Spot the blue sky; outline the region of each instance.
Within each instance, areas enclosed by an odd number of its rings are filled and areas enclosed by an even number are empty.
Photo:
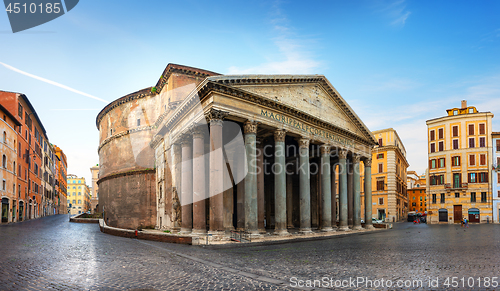
[[[177,63],[209,70],[224,74],[251,73],[324,74],[372,131],[391,127],[396,129],[406,148],[410,169],[422,174],[426,168],[426,120],[445,115],[447,109],[460,106],[462,98],[482,111],[500,112],[500,1],[261,1],[112,1],[82,0],[72,11],[50,22],[23,32],[12,34],[6,11],[0,14],[0,62],[21,70],[110,102],[124,95],[155,84],[167,63]],[[0,65],[0,90],[24,92],[35,107],[46,129],[51,142],[61,147],[68,156],[69,172],[90,179],[90,167],[98,162],[98,132],[95,126],[95,117],[106,103],[21,74]],[[500,131],[500,116],[493,119],[493,131]]]

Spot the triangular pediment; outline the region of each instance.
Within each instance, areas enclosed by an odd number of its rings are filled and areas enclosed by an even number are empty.
[[[372,134],[347,103],[326,79],[324,76],[315,75],[297,76],[292,76],[272,75],[266,76],[260,75],[258,76],[226,76],[210,77],[209,80],[231,86],[250,93],[265,97],[274,101],[293,108],[353,134],[364,139],[370,143],[375,144],[376,142]]]

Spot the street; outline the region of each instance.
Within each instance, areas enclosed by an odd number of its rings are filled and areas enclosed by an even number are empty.
[[[345,290],[378,290],[459,289],[494,289],[495,276],[500,275],[500,241],[499,226],[491,224],[472,225],[466,230],[457,225],[434,225],[403,223],[394,223],[394,229],[343,236],[313,241],[294,242],[263,246],[210,246],[206,247],[179,245],[117,237],[101,233],[95,224],[68,223],[68,215],[58,215],[0,227],[1,255],[3,262],[0,267],[0,290],[236,290],[288,290],[316,282],[316,287],[340,290],[342,281],[360,280],[356,285],[343,286]],[[378,285],[390,282],[392,286]]]

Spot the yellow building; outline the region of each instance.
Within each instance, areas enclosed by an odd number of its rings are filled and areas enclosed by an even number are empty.
[[[90,168],[92,176],[91,198],[91,209],[90,209],[92,213],[99,212],[101,212],[98,207],[98,186],[97,182],[99,178],[99,166],[97,165]]]
[[[90,188],[86,185],[85,178],[82,177],[80,178],[75,175],[67,175],[67,205],[71,215],[77,214],[84,213],[90,210]]]
[[[408,171],[407,182],[407,188],[409,207],[409,211],[424,214],[427,210],[427,206],[426,183],[426,175],[419,175],[414,171]]]
[[[463,100],[461,108],[447,109],[447,116],[426,121],[428,128],[428,159],[429,167],[427,183],[428,215],[427,223],[459,223],[464,216],[468,218],[470,222],[486,222],[492,220],[492,193],[489,181],[492,165],[492,150],[491,125],[493,114],[489,112],[478,112],[474,106],[467,106],[467,102]]]
[[[406,150],[395,129],[390,128],[371,132],[378,142],[378,144],[372,151],[372,179],[372,217],[389,222],[393,222],[403,220],[407,218],[408,210],[407,181],[407,169],[409,165],[406,158]],[[362,165],[359,172],[364,173]],[[362,177],[362,184],[365,178]],[[364,209],[364,204],[361,208]]]

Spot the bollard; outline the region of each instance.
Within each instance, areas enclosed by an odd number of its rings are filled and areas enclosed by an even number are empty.
[[[138,230],[136,228],[135,232],[135,236],[138,237]]]

